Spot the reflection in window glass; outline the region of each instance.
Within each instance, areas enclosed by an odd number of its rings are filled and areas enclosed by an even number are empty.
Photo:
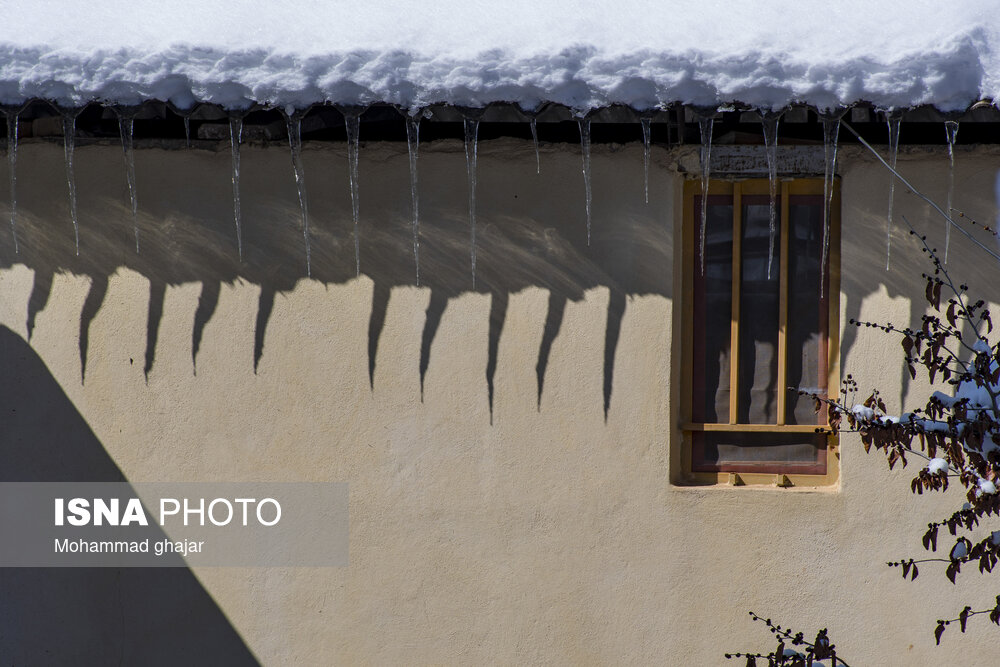
[[[696,256],[695,297],[694,313],[695,323],[694,359],[697,360],[693,403],[694,419],[700,422],[729,423],[731,314],[732,304],[732,198],[711,196],[709,200],[705,249],[705,268],[703,276],[700,267],[700,256]],[[694,218],[700,221],[700,209]]]
[[[780,235],[780,218],[774,222],[779,227],[776,233],[770,276],[768,276],[768,259],[771,245],[769,197],[744,197],[742,213],[739,349],[739,370],[738,423],[759,424],[777,424],[778,335],[779,325],[779,292],[778,239]]]
[[[822,255],[823,221],[822,197],[816,196],[798,196],[790,198],[789,217],[790,229],[788,257],[789,261],[788,277],[789,283],[787,344],[787,385],[826,396],[828,370],[827,354],[828,284],[822,291],[825,297],[819,298]],[[789,391],[786,406],[786,424],[814,424],[822,422],[822,414],[816,415],[812,399],[801,397],[794,391]]]

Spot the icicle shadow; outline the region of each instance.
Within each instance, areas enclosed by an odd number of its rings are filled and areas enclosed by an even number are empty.
[[[162,319],[166,288],[166,283],[161,280],[152,280],[150,284],[150,293],[147,318],[147,330],[145,356],[144,373],[145,380],[148,384],[149,376],[154,364],[160,324]]]
[[[273,310],[276,293],[275,289],[269,285],[262,285],[258,301],[258,309],[256,319],[254,335],[254,358],[253,365],[254,373],[257,373],[259,364],[264,351],[266,328]]]
[[[207,281],[202,282],[202,288],[194,318],[192,333],[192,346],[191,355],[193,373],[197,375],[197,358],[201,344],[205,327],[217,309],[220,296],[220,285],[218,281]]]
[[[545,376],[553,344],[561,329],[567,301],[567,297],[554,291],[550,291],[548,301],[548,308],[538,355],[536,367],[537,389],[537,408],[539,412],[543,393]]]
[[[424,384],[426,373],[429,367],[431,348],[449,299],[441,290],[432,290],[430,301],[426,310],[425,323],[422,335],[419,368],[420,380],[421,402],[423,402],[424,394]]]
[[[381,282],[376,282],[373,289],[372,304],[368,330],[368,370],[370,386],[370,390],[374,392],[374,378],[376,367],[379,342],[385,323],[391,291],[389,286]]]
[[[90,325],[103,304],[107,293],[108,283],[108,275],[94,275],[82,308],[79,330],[79,354],[81,365],[81,384],[84,384],[85,380],[88,357]]]
[[[603,377],[604,421],[607,422],[612,395],[615,359],[626,303],[626,294],[620,289],[612,285],[610,291],[605,333]]]
[[[45,308],[52,294],[53,274],[51,270],[36,269],[34,273],[34,277],[32,289],[28,302],[26,325],[27,337],[29,342],[31,341],[35,326],[37,314]]]
[[[489,320],[488,349],[488,360],[486,370],[486,374],[490,420],[490,424],[493,425],[494,405],[494,379],[498,363],[499,340],[506,320],[509,298],[508,292],[501,290],[492,292]]]

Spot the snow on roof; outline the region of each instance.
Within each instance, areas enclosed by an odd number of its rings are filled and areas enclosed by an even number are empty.
[[[287,0],[280,2],[219,0],[105,0],[101,2],[6,0],[0,23],[0,103],[15,104],[35,96],[74,106],[93,100],[131,104],[155,97],[185,107],[197,100],[240,108],[256,102],[300,107],[325,100],[343,104],[387,102],[411,108],[441,102],[475,107],[503,100],[530,108],[552,101],[580,110],[620,103],[642,109],[673,102],[708,106],[737,101],[759,107],[778,108],[795,101],[826,109],[864,100],[886,108],[932,104],[944,111],[962,109],[980,97],[1000,97],[1000,0],[977,0],[946,4],[935,1],[779,0],[766,3],[724,1],[628,0],[598,3],[533,0],[435,0],[426,3]]]

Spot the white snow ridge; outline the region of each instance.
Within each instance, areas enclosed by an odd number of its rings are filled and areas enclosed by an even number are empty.
[[[12,104],[38,97],[72,106],[93,100],[131,105],[154,97],[186,108],[198,100],[242,109],[254,102],[300,107],[327,101],[345,104],[394,103],[408,109],[439,102],[480,107],[501,100],[533,108],[544,102],[558,102],[579,111],[619,103],[642,109],[678,102],[704,106],[736,101],[759,108],[779,108],[796,101],[827,109],[863,100],[885,108],[932,104],[943,110],[965,109],[972,101],[1000,93],[997,16],[999,0],[981,0],[949,5],[918,0],[871,3],[862,0],[684,3],[675,1],[623,0],[614,3],[442,0],[418,5],[380,0],[366,3],[287,1],[282,3],[121,0],[94,2],[7,0],[0,35],[0,103]]]

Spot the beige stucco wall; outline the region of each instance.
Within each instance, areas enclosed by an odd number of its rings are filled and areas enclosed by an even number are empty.
[[[21,255],[14,257],[5,234],[0,279],[0,323],[27,341],[29,312],[36,312],[29,343],[123,476],[132,481],[347,481],[350,485],[350,566],[331,569],[198,569],[193,573],[252,653],[264,664],[593,663],[720,665],[724,651],[772,649],[768,633],[746,615],[751,609],[809,632],[826,625],[850,664],[944,664],[948,649],[933,647],[934,620],[993,600],[994,588],[970,573],[957,589],[930,566],[911,584],[884,561],[921,554],[920,531],[948,507],[940,498],[910,496],[907,473],[890,473],[851,436],[844,437],[840,486],[819,491],[741,488],[683,488],[670,485],[671,448],[677,447],[677,328],[674,266],[681,177],[675,170],[679,153],[653,150],[649,205],[643,203],[642,146],[593,147],[593,243],[587,248],[579,151],[570,146],[543,147],[539,175],[530,143],[502,140],[479,145],[479,279],[473,292],[469,272],[465,156],[459,143],[421,145],[422,283],[414,286],[406,145],[365,145],[360,160],[362,276],[355,277],[345,153],[341,147],[307,145],[304,155],[313,235],[313,279],[307,279],[298,205],[287,149],[243,147],[242,183],[247,262],[236,262],[228,151],[141,149],[136,154],[142,249],[134,255],[120,147],[79,147],[76,158],[81,236],[80,258],[73,254],[61,145],[27,142],[20,147],[18,182]],[[896,224],[891,272],[884,269],[888,174],[859,151],[843,150],[842,327],[849,317],[910,322],[922,312],[921,253]],[[142,642],[182,644],[190,639],[166,629],[148,636],[129,632],[129,620],[157,603],[140,589],[91,589],[121,621],[108,630],[99,613],[85,621],[98,629],[73,644],[84,655],[139,655]],[[866,388],[879,385],[893,411],[920,389],[903,385],[897,342],[853,328],[843,335],[842,366]],[[958,152],[955,205],[980,220],[994,218],[995,153]],[[944,201],[945,153],[917,149],[900,157],[900,169],[931,196]],[[951,254],[959,278],[974,284],[995,284],[993,261],[953,235]],[[15,474],[44,478],[50,458],[73,457],[56,443],[32,443],[29,432],[15,445],[40,451],[23,457]],[[970,664],[993,664],[982,648],[990,628],[976,620],[971,637],[950,631],[943,640]],[[932,236],[943,237],[943,224],[900,186],[895,211]],[[551,348],[538,402],[537,365],[551,300],[566,307],[557,333],[549,321]],[[261,291],[275,294],[255,372],[255,340]],[[428,309],[441,317],[429,348],[421,396],[421,354]],[[492,424],[488,394],[491,323],[496,342]],[[14,635],[0,653],[23,658],[35,649]],[[605,420],[605,373],[614,363]],[[194,330],[201,329],[196,369],[192,357]],[[620,327],[607,325],[609,313],[622,312]],[[147,340],[156,338],[147,379]],[[606,362],[608,332],[619,337]],[[44,603],[29,611],[43,624]]]

